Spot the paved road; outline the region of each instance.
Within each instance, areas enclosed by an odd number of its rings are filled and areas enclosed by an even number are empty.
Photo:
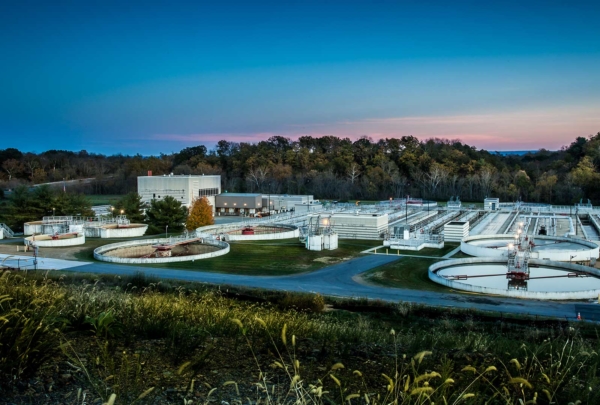
[[[103,274],[130,275],[140,271],[159,278],[225,285],[260,288],[276,290],[320,293],[326,295],[342,297],[360,297],[398,302],[399,301],[445,307],[469,308],[506,313],[523,314],[561,318],[575,319],[578,311],[584,319],[600,321],[600,305],[588,303],[527,300],[469,294],[438,293],[426,291],[390,288],[367,285],[354,281],[357,275],[374,268],[400,259],[403,256],[367,255],[349,261],[327,267],[318,271],[292,276],[246,276],[217,273],[107,264],[103,263],[93,263],[63,270]]]

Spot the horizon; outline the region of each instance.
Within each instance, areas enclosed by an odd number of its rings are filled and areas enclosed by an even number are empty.
[[[107,153],[97,152],[93,150],[81,149],[78,150],[74,149],[47,149],[36,151],[15,148],[24,154],[30,153],[35,154],[40,154],[52,151],[63,152],[79,153],[84,151],[89,154],[112,156],[122,155],[132,157],[130,156],[140,155],[143,157],[148,157],[160,155],[160,153],[167,155],[176,154],[182,151],[180,150],[167,153],[161,152],[154,154],[144,154],[136,152],[126,153],[121,152]],[[501,150],[477,148],[478,151],[485,151],[489,153],[508,154],[517,154],[536,153],[543,149],[548,152],[560,152],[562,149],[547,149],[543,148],[535,149],[524,149],[516,150],[518,149]],[[216,144],[211,145],[211,147],[201,144],[194,144],[192,145],[185,145],[182,149],[189,147],[198,146],[202,145],[207,147],[207,153],[216,152]],[[250,144],[257,144],[260,140],[256,141],[244,142]],[[462,142],[464,145],[473,146]],[[14,148],[8,147],[4,149]],[[420,141],[425,141],[426,140],[418,140]],[[297,141],[297,139],[292,141]]]
[[[0,69],[0,132],[3,148],[27,149],[37,153],[49,149],[82,150],[100,154],[151,155],[175,153],[183,148],[200,144],[213,148],[218,140],[254,143],[276,135],[291,138],[331,135],[355,140],[363,136],[379,139],[412,135],[422,141],[429,138],[458,139],[463,143],[492,152],[532,150],[557,150],[577,139],[600,131],[600,29],[595,21],[600,12],[600,2],[544,2],[485,4],[467,1],[449,3],[438,1],[425,5],[408,2],[333,2],[193,4],[182,2],[118,3],[24,1],[3,6],[0,50],[11,58]]]

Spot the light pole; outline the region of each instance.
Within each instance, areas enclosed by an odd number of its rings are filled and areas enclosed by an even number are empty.
[[[114,208],[112,205],[110,209],[111,209],[111,215],[114,219]]]
[[[165,238],[168,238],[168,225],[166,225],[165,232]]]
[[[55,215],[55,207],[52,208],[53,212],[53,218]]]

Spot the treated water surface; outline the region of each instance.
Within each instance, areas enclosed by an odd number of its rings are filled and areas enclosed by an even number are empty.
[[[530,267],[530,280],[526,281],[527,290],[535,292],[565,292],[582,291],[600,289],[600,279],[595,277],[566,277],[570,272],[554,268],[541,266],[541,267]],[[463,265],[457,265],[439,270],[437,274],[441,276],[452,276],[465,275],[469,276],[482,275],[486,277],[475,277],[464,280],[455,280],[455,282],[476,286],[499,289],[508,290],[509,281],[506,277],[507,268],[505,264],[467,264]],[[553,277],[556,276],[565,276],[556,278],[544,278],[538,279],[535,277]]]

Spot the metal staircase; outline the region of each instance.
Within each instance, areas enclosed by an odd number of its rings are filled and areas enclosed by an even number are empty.
[[[0,223],[0,227],[3,231],[4,236],[10,238],[14,237],[14,233],[6,224],[2,223]]]

